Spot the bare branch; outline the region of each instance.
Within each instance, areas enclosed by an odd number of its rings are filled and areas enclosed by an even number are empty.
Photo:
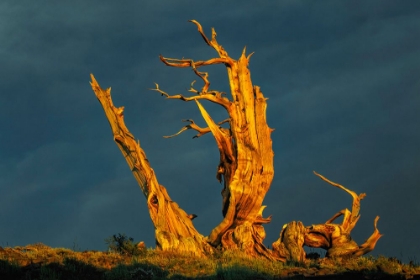
[[[375,248],[377,241],[383,236],[379,231],[377,228],[377,223],[379,219],[379,215],[378,217],[377,215],[374,221],[374,231],[370,237],[361,245],[359,246],[359,250],[356,252],[355,252],[354,256],[361,256],[371,251]]]
[[[188,21],[194,23],[197,27],[199,32],[203,38],[204,40],[207,44],[207,45],[212,46],[212,43],[207,37],[204,33],[201,25],[195,20],[190,20]]]
[[[170,95],[164,91],[160,89],[158,84],[156,83],[155,82],[156,88],[152,89],[152,87],[150,90],[156,91],[160,93],[161,95],[166,97],[168,99],[179,99],[187,102],[189,101],[203,99],[220,105],[226,109],[230,106],[230,102],[227,98],[223,97],[221,97],[222,93],[215,91],[208,92],[207,94],[202,94],[198,93],[199,94],[198,96],[186,97],[180,94],[174,95]],[[192,88],[193,89],[188,91],[198,92]]]
[[[330,181],[330,180],[314,171],[313,171],[315,175],[319,177],[323,180],[334,186],[339,188],[345,191],[351,195],[353,199],[352,210],[350,215],[346,214],[343,220],[343,228],[348,232],[349,232],[353,229],[359,218],[360,206],[360,201],[366,196],[365,192],[358,195],[353,191],[349,190],[343,186],[334,182]]]
[[[191,63],[192,59],[184,59],[166,58],[161,55],[159,57],[162,62],[166,65],[168,66],[180,68],[184,68],[191,67]],[[234,60],[229,57],[222,57],[220,58],[214,58],[204,61],[198,61],[194,62],[196,68],[203,66],[220,64],[231,65],[234,63]]]
[[[194,85],[196,81],[195,79],[192,83],[191,81],[190,87],[191,88],[187,91],[195,93],[199,95],[201,93],[192,86]]]
[[[223,98],[223,95],[227,95],[226,94],[225,92],[221,92],[213,90],[209,91],[205,94],[210,94],[215,96],[224,100],[228,100],[227,98]],[[196,80],[194,80],[190,85],[190,89],[187,91],[195,93],[199,95],[202,94],[200,91],[196,90],[193,86],[195,84]]]
[[[194,80],[191,84],[191,87],[189,91],[202,95],[203,94],[211,94],[222,100],[228,101],[228,99],[221,96],[224,94],[217,91],[208,91],[210,84],[209,80],[208,79],[208,72],[199,72],[196,68],[200,66],[201,61],[197,62],[195,62],[191,59],[180,59],[182,60],[176,59],[165,58],[161,56],[160,57],[161,61],[165,63],[166,65],[174,67],[191,67],[196,75],[202,79],[204,83],[204,85],[201,90],[201,92],[198,91],[193,88]],[[211,59],[214,60],[220,60],[220,58],[214,58],[216,59]],[[170,60],[174,61],[173,63],[167,61]],[[183,65],[181,66],[178,65]]]
[[[196,125],[194,121],[190,119],[186,119],[188,120],[181,120],[184,122],[190,122],[190,124],[183,127],[182,127],[180,131],[175,134],[168,136],[162,136],[165,138],[171,138],[177,136],[183,132],[189,129],[191,129],[195,130],[199,133],[193,137],[193,139],[196,138],[201,137],[201,136],[210,132],[211,132],[210,127],[202,128],[197,125]],[[230,121],[230,119],[228,118],[218,123],[219,126],[222,125],[222,124]]]
[[[217,34],[214,28],[212,28],[212,38],[210,41],[207,37],[204,33],[204,32],[201,25],[195,20],[190,20],[188,21],[194,23],[197,27],[199,32],[206,43],[208,45],[215,49],[221,58],[227,58],[229,57],[228,54],[221,45],[219,45],[216,39]]]
[[[345,210],[340,210],[342,211],[337,212],[334,216],[327,221],[326,220],[325,224],[329,224],[331,223],[336,219],[345,214]]]
[[[210,83],[208,79],[208,72],[199,72],[196,68],[193,62],[192,63],[192,68],[195,74],[201,78],[203,80],[204,84],[200,93],[201,94],[207,94],[209,89]]]
[[[184,122],[190,122],[190,124],[183,127],[182,128],[178,133],[168,136],[162,136],[165,138],[171,138],[177,136],[184,131],[191,129],[195,130],[199,133],[192,138],[197,138],[211,131],[209,128],[202,128],[195,124],[193,120],[189,119],[185,120],[181,120]]]

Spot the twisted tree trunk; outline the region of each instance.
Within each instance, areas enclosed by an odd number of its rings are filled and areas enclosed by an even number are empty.
[[[208,127],[202,128],[195,124],[193,120],[185,120],[190,123],[185,126],[177,133],[166,138],[174,137],[186,130],[192,129],[198,132],[194,139],[210,132],[214,137],[219,150],[220,156],[216,177],[219,182],[223,182],[222,199],[222,214],[224,218],[220,224],[213,229],[208,237],[202,236],[194,227],[192,222],[193,216],[189,215],[171,200],[165,188],[160,185],[140,144],[128,130],[123,121],[123,107],[117,108],[113,105],[109,89],[102,90],[93,76],[91,85],[104,110],[112,129],[114,139],[127,161],[147,200],[150,215],[155,227],[156,241],[157,248],[164,250],[174,250],[193,253],[200,256],[211,254],[216,247],[231,250],[237,249],[245,252],[251,256],[263,256],[270,259],[283,261],[288,260],[305,261],[303,245],[326,248],[329,255],[341,254],[350,250],[355,255],[373,248],[380,235],[375,226],[375,233],[363,248],[356,247],[347,237],[357,221],[359,208],[353,206],[353,213],[343,212],[345,219],[338,231],[331,230],[331,223],[338,214],[323,225],[309,227],[305,228],[301,222],[291,222],[284,227],[278,240],[273,243],[273,251],[266,248],[263,243],[266,234],[262,225],[271,222],[271,217],[264,218],[262,214],[265,207],[262,203],[272,181],[274,173],[271,134],[272,130],[266,123],[266,99],[259,87],[252,85],[248,63],[252,54],[246,55],[245,48],[238,60],[233,60],[216,40],[216,33],[213,28],[211,40],[205,35],[200,24],[193,20],[206,44],[215,49],[219,57],[203,61],[196,61],[189,59],[173,59],[160,56],[161,61],[169,66],[181,68],[190,67],[203,82],[202,90],[195,90],[193,82],[189,91],[196,95],[188,97],[181,95],[170,95],[157,86],[153,89],[170,99],[179,99],[185,101],[195,101]],[[221,63],[226,67],[230,86],[230,98],[225,97],[223,92],[209,89],[210,84],[207,72],[199,72],[197,68]],[[227,112],[230,118],[216,123],[198,100],[207,100],[222,106]],[[352,192],[344,189],[354,197],[357,205],[362,197],[357,201]],[[228,129],[221,126],[225,123],[229,123]]]

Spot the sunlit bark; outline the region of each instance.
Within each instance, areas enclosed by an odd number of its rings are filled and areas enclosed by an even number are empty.
[[[191,219],[184,210],[179,207],[178,204],[171,200],[164,186],[159,184],[144,151],[140,146],[140,142],[135,140],[134,136],[128,130],[124,122],[123,107],[116,108],[113,104],[111,97],[111,89],[102,90],[92,74],[91,75],[91,84],[94,91],[104,110],[112,130],[114,140],[121,151],[147,200],[148,209],[155,228],[156,243],[157,247],[164,250],[171,249],[183,252],[191,252],[197,255],[204,255],[212,252],[213,248],[207,243],[205,239],[194,227]]]
[[[324,224],[306,227],[300,222],[291,222],[284,226],[279,239],[273,243],[273,249],[269,250],[263,243],[266,235],[263,225],[271,221],[271,216],[263,218],[263,211],[265,207],[262,203],[269,189],[274,176],[271,134],[273,130],[267,125],[266,114],[267,100],[258,86],[252,84],[248,64],[252,54],[246,55],[245,48],[238,60],[233,60],[216,40],[216,31],[212,29],[211,40],[205,35],[200,24],[192,19],[205,43],[217,51],[218,57],[203,61],[195,61],[191,59],[176,59],[160,56],[160,60],[167,66],[181,68],[190,67],[203,83],[202,89],[198,90],[194,88],[194,80],[189,91],[195,95],[185,96],[180,94],[170,95],[155,84],[154,90],[169,99],[178,99],[186,102],[194,101],[208,127],[200,127],[192,120],[183,120],[189,123],[177,133],[166,137],[171,138],[191,129],[197,132],[195,139],[211,132],[221,155],[217,169],[216,178],[222,185],[222,222],[211,231],[208,237],[204,237],[194,228],[192,220],[196,215],[188,215],[176,203],[171,200],[165,188],[160,185],[140,144],[128,130],[123,121],[123,107],[117,108],[113,105],[109,89],[102,90],[92,75],[91,85],[104,110],[113,132],[114,140],[120,149],[142,190],[147,200],[150,215],[155,227],[157,247],[164,250],[174,250],[202,255],[211,254],[216,248],[228,250],[241,250],[252,256],[262,256],[270,259],[282,261],[291,260],[302,262],[306,260],[303,245],[327,249],[329,256],[348,254],[357,256],[372,250],[380,236],[375,224],[375,232],[365,244],[358,246],[351,239],[349,234],[359,218],[360,201],[365,194],[359,196],[341,186],[332,182],[318,174],[321,178],[351,194],[353,198],[352,212],[346,209],[341,211]],[[222,63],[226,67],[230,88],[230,97],[225,96],[225,93],[210,89],[208,73],[199,71],[200,67]],[[204,99],[219,105],[225,109],[228,115],[227,120],[214,121],[201,103]],[[331,224],[339,215],[344,215],[344,222],[340,225]]]
[[[378,240],[382,236],[377,228],[377,221],[379,220],[379,216],[376,217],[374,221],[374,231],[367,241],[360,246],[351,238],[350,234],[360,217],[360,202],[366,195],[364,192],[359,195],[339,184],[333,182],[315,172],[313,173],[330,184],[343,190],[352,196],[353,199],[352,210],[344,209],[335,214],[334,216],[323,224],[309,226],[305,235],[305,240],[304,242],[305,246],[322,248],[327,250],[327,257],[360,256],[365,254],[373,250]],[[333,221],[343,215],[343,220],[341,224],[333,224]]]

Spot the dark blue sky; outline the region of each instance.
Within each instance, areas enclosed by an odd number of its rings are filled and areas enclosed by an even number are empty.
[[[351,196],[312,175],[314,170],[358,193],[367,192],[361,207],[361,218],[352,235],[359,244],[372,234],[374,217],[379,214],[378,228],[384,234],[372,255],[396,256],[405,260],[420,259],[418,236],[420,229],[420,1],[376,1],[272,1],[268,2],[172,1],[81,1],[40,3],[36,1],[1,1],[0,11],[0,246],[15,246],[41,242],[54,247],[106,250],[104,239],[115,233],[125,233],[138,241],[144,240],[149,247],[154,246],[154,229],[149,217],[144,197],[113,140],[108,122],[89,84],[89,74],[93,73],[103,88],[111,86],[115,106],[125,106],[126,125],[140,141],[159,179],[173,199],[188,212],[197,214],[194,224],[204,236],[222,220],[220,186],[215,177],[218,160],[218,151],[211,134],[193,140],[194,132],[190,131],[170,140],[162,137],[177,132],[184,124],[180,120],[191,118],[204,127],[203,121],[195,104],[165,99],[149,89],[157,82],[167,93],[185,93],[196,76],[191,70],[166,67],[158,59],[159,54],[174,58],[208,59],[216,56],[215,51],[206,45],[189,19],[198,19],[207,34],[215,26],[219,41],[233,58],[238,58],[244,46],[253,54],[250,64],[253,83],[260,86],[268,100],[267,117],[269,126],[276,129],[272,136],[275,155],[275,178],[265,201],[265,215],[273,214],[272,223],[266,226],[266,246],[277,239],[283,224],[298,219],[307,225],[325,222],[340,209],[351,208]],[[208,67],[212,89],[228,91],[226,72],[222,65]],[[217,122],[226,118],[226,113],[213,104],[202,103]]]

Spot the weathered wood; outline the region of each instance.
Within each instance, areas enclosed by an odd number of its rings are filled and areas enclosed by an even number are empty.
[[[360,256],[373,250],[378,240],[382,236],[377,228],[377,223],[379,216],[376,217],[374,223],[374,232],[366,242],[360,246],[351,238],[350,234],[360,217],[360,202],[366,195],[364,192],[359,195],[339,184],[333,182],[318,173],[314,172],[314,174],[330,184],[343,190],[351,195],[353,200],[351,213],[348,209],[343,209],[337,213],[324,224],[314,225],[307,227],[307,231],[305,234],[304,245],[311,247],[316,247],[326,249],[327,251],[326,257],[339,257]],[[334,220],[343,215],[344,215],[342,224],[332,224]]]
[[[303,248],[306,229],[302,223],[293,221],[283,226],[279,239],[272,244],[273,252],[277,257],[284,261],[304,262],[306,258],[306,254]]]
[[[262,205],[265,196],[269,189],[274,176],[271,134],[273,130],[267,125],[266,114],[267,100],[258,86],[252,84],[248,65],[252,53],[247,56],[245,48],[238,60],[233,60],[216,40],[216,33],[213,28],[211,39],[206,36],[200,24],[192,19],[205,43],[217,51],[218,57],[203,61],[195,61],[191,59],[177,59],[160,56],[160,60],[167,66],[182,68],[190,67],[203,83],[202,89],[198,90],[194,88],[195,81],[191,83],[190,91],[194,96],[171,95],[160,89],[158,83],[153,90],[170,99],[177,99],[187,102],[194,101],[207,125],[204,129],[195,124],[193,120],[183,120],[189,123],[178,132],[164,138],[171,138],[191,129],[198,132],[195,138],[211,133],[215,139],[220,155],[216,176],[217,180],[222,184],[222,222],[211,231],[208,237],[203,237],[194,227],[192,221],[197,215],[187,213],[171,200],[165,188],[160,185],[140,144],[128,130],[124,122],[123,115],[124,107],[117,108],[112,104],[110,89],[102,90],[92,74],[92,87],[104,110],[111,127],[115,141],[121,151],[141,188],[147,200],[150,215],[155,227],[157,247],[164,250],[174,250],[193,253],[202,256],[210,254],[217,248],[228,250],[240,250],[251,256],[262,256],[273,260],[305,262],[304,245],[327,249],[327,256],[359,256],[372,250],[381,235],[377,229],[376,224],[379,217],[375,219],[375,231],[367,241],[360,246],[351,240],[350,233],[359,219],[360,201],[366,194],[358,195],[316,173],[320,178],[350,194],[353,198],[352,212],[346,209],[339,212],[324,224],[306,227],[300,222],[291,222],[285,225],[278,240],[272,244],[273,249],[269,250],[263,243],[266,235],[263,225],[271,221],[271,216],[264,218],[263,211],[266,206]],[[225,93],[210,89],[208,73],[197,71],[202,66],[221,64],[226,67],[230,88],[230,98],[226,97]],[[203,99],[222,106],[228,114],[228,119],[218,122],[214,121],[201,103]],[[342,225],[333,224],[334,220],[344,214]],[[221,125],[228,124],[227,128]]]
[[[193,20],[205,42],[210,46],[215,49],[219,56],[206,61],[194,61],[190,59],[173,59],[160,56],[161,61],[172,67],[191,67],[196,75],[203,81],[204,85],[200,91],[194,89],[192,83],[190,91],[197,95],[190,97],[185,97],[181,95],[169,95],[157,86],[154,90],[171,99],[179,99],[185,101],[195,101],[209,128],[199,128],[190,120],[191,124],[184,127],[176,135],[188,129],[193,129],[199,132],[198,137],[208,132],[213,134],[220,153],[220,160],[216,176],[219,182],[223,181],[222,200],[222,213],[224,217],[221,223],[212,230],[208,238],[209,243],[215,247],[220,245],[227,249],[238,249],[246,251],[249,255],[263,255],[271,259],[272,255],[262,242],[265,236],[263,224],[271,221],[262,217],[262,202],[270,186],[274,175],[273,164],[273,156],[271,136],[272,129],[268,127],[266,120],[266,99],[258,87],[252,85],[248,64],[251,55],[246,55],[245,48],[238,60],[233,60],[216,40],[216,33],[213,28],[211,40],[205,35],[200,24]],[[226,67],[231,91],[231,99],[223,97],[223,93],[209,89],[208,73],[198,71],[199,67],[223,63]],[[199,100],[208,100],[225,108],[229,116],[229,128],[223,128],[220,123],[216,123],[207,112]]]
[[[155,228],[156,244],[158,248],[165,250],[170,249],[177,250],[181,252],[190,252],[202,256],[214,249],[208,245],[205,239],[194,227],[190,218],[169,196],[165,188],[158,183],[156,176],[138,140],[136,142],[134,137],[129,131],[124,122],[123,107],[116,108],[113,104],[111,97],[111,88],[103,90],[99,85],[93,75],[91,75],[91,86],[103,108],[112,130],[114,140],[121,151],[147,200],[148,209]]]

